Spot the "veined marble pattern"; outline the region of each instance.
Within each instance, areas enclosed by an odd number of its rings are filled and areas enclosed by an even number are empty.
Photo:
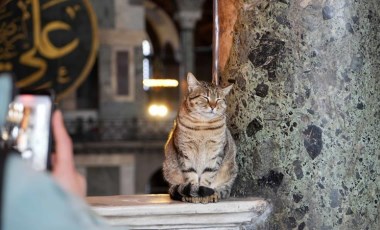
[[[356,1],[352,0],[322,1],[240,1],[239,15],[234,30],[234,42],[229,60],[222,75],[222,83],[234,82],[235,85],[229,99],[230,126],[238,147],[239,175],[233,192],[237,196],[257,195],[269,198],[274,202],[274,213],[271,220],[271,229],[377,229],[380,224],[379,202],[380,196],[380,123],[380,32],[380,2],[376,0]]]

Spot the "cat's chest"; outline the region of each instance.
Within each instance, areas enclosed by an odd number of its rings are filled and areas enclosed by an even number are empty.
[[[177,134],[177,138],[182,142],[191,142],[196,143],[199,145],[206,145],[222,143],[224,141],[225,137],[225,129],[221,129],[213,131],[209,131],[189,130],[178,130]]]
[[[177,133],[179,134],[177,138],[177,144],[181,149],[187,151],[185,152],[190,152],[197,155],[200,154],[214,152],[218,152],[224,148],[225,143],[226,139],[224,134],[223,133],[219,133],[213,134],[201,132],[197,132],[191,133],[187,132],[185,133]]]

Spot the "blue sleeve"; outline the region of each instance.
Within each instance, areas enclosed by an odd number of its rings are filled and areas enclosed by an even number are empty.
[[[17,156],[10,156],[6,162],[4,184],[4,189],[3,224],[4,230],[59,230],[110,229],[110,227],[98,216],[93,212],[83,200],[65,192],[47,173],[41,172],[37,172],[32,169]]]

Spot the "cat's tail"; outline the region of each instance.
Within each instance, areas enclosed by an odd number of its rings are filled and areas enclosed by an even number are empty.
[[[189,183],[185,184],[181,184],[173,185],[169,188],[169,194],[171,198],[171,199],[176,200],[182,201],[183,199],[181,198],[186,197],[205,197],[213,195],[215,192],[215,190],[211,188],[203,186],[196,185]]]

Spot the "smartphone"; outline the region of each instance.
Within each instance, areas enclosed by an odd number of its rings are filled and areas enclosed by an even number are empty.
[[[37,92],[25,92],[21,91],[10,105],[8,115],[8,124],[13,124],[10,134],[13,138],[13,148],[21,154],[22,158],[29,162],[34,169],[40,171],[52,169],[51,160],[52,138],[51,120],[53,109],[53,94],[51,91]]]

